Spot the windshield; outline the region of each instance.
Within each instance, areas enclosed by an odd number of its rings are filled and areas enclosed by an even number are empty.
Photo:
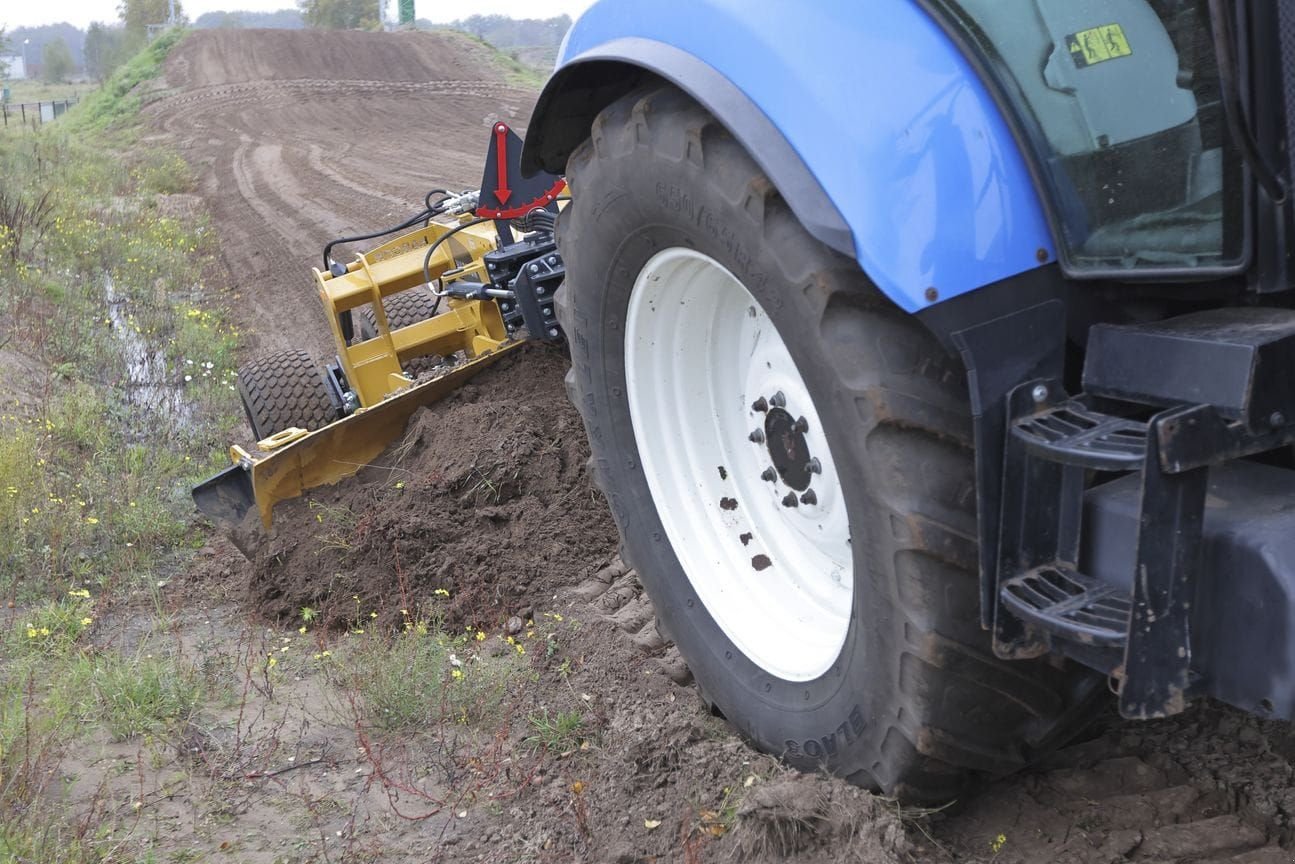
[[[1072,275],[1146,275],[1150,272],[1236,268],[1243,260],[1243,178],[1240,161],[1227,139],[1206,0],[940,0],[951,21],[978,48],[1002,86],[1041,165],[1064,266]]]

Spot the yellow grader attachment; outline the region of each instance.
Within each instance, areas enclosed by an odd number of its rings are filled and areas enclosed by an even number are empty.
[[[314,269],[314,279],[336,346],[336,360],[320,370],[304,352],[290,351],[252,362],[239,370],[239,391],[257,442],[253,447],[231,446],[231,466],[193,489],[196,506],[215,521],[235,529],[235,539],[250,535],[243,523],[254,508],[264,529],[270,529],[274,504],[354,474],[401,435],[414,411],[436,402],[527,338],[560,339],[552,298],[564,274],[552,233],[562,179],[546,176],[508,183],[507,166],[516,166],[521,141],[501,124],[496,124],[483,191],[444,197],[401,227],[423,224],[341,265],[325,255],[325,270]],[[504,207],[513,195],[525,204]]]

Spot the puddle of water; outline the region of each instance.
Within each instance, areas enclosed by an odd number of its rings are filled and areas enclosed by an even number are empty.
[[[140,417],[145,417],[169,430],[181,431],[193,429],[195,423],[195,407],[185,394],[182,379],[186,373],[170,370],[164,350],[149,345],[148,341],[135,330],[129,319],[128,299],[118,294],[111,277],[105,274],[103,278],[104,294],[109,319],[121,346],[127,369],[126,392],[129,406],[138,409]]]

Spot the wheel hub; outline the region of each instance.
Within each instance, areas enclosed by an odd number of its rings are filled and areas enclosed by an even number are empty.
[[[807,423],[803,417],[797,418],[784,408],[773,407],[767,413],[764,425],[765,441],[768,452],[777,476],[792,489],[802,493],[809,488],[812,478],[811,455],[806,437]]]

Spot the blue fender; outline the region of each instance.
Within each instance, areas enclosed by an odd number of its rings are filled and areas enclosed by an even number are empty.
[[[1055,260],[1055,250],[1041,202],[1022,153],[988,89],[943,28],[911,0],[817,0],[811,4],[783,0],[600,0],[577,21],[564,42],[556,73],[545,88],[528,129],[522,169],[563,172],[567,156],[586,138],[596,112],[638,85],[646,71],[673,82],[710,110],[746,147],[814,237],[855,258],[869,278],[900,307],[911,313]]]

